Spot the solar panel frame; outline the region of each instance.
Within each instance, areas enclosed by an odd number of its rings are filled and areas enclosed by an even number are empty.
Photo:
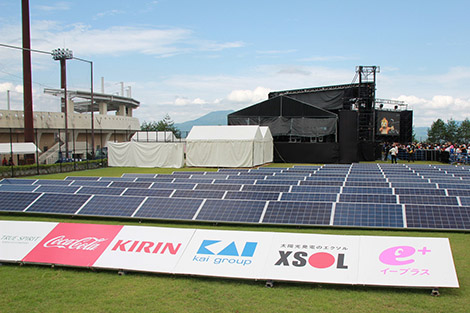
[[[88,201],[91,196],[89,195],[65,194],[44,193],[30,206],[29,206],[25,212],[30,213],[58,214],[69,215],[73,215]]]
[[[31,192],[37,189],[40,186],[31,185],[27,185],[11,184],[7,184],[5,185],[0,185],[0,192]]]
[[[400,195],[399,198],[399,202],[403,204],[424,204],[435,205],[446,206],[457,205],[459,204],[457,198],[458,197],[440,196],[435,196],[417,197],[413,195]]]
[[[0,211],[5,212],[22,212],[32,203],[39,197],[41,196],[41,194],[28,192],[10,192],[6,191],[4,192],[0,192]]]
[[[405,205],[406,211],[407,228],[427,229],[468,230],[470,229],[470,207],[458,206],[444,206],[422,205]]]
[[[394,203],[398,203],[397,200],[397,196],[395,195],[381,194],[340,194],[339,201],[337,202],[350,202],[354,203],[358,202],[363,203],[387,203],[391,204]]]
[[[357,203],[336,203],[334,212],[333,223],[334,226],[345,226],[368,227],[402,228],[404,226],[403,217],[403,210],[402,205],[395,204]]]

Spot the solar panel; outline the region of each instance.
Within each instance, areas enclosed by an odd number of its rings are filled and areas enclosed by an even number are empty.
[[[268,192],[288,192],[290,188],[290,186],[276,185],[243,185],[242,190],[243,191],[249,191]]]
[[[126,196],[134,196],[155,197],[169,197],[173,192],[173,190],[169,189],[147,189],[129,188],[121,195]]]
[[[405,204],[421,204],[442,205],[458,205],[458,202],[456,197],[434,196],[421,197],[417,197],[413,195],[400,195],[399,198],[400,203]]]
[[[262,222],[272,224],[291,224],[314,225],[328,225],[330,221],[332,205],[331,203],[313,202],[302,202],[280,201],[275,202],[269,202]]]
[[[397,197],[394,195],[371,194],[370,194],[341,194],[340,197],[339,202],[352,202],[373,203],[397,203]]]
[[[76,180],[78,181],[73,181],[71,184],[71,186],[82,186],[99,187],[105,187],[111,184],[111,182],[101,181],[96,181],[80,180]]]
[[[297,180],[276,180],[272,179],[270,180],[258,180],[254,183],[256,184],[259,185],[296,185],[300,182]]]
[[[344,185],[348,187],[376,187],[387,188],[391,185],[389,183],[385,182],[373,182],[355,181],[346,181]]]
[[[460,202],[462,206],[470,206],[470,197],[460,197]]]
[[[102,177],[98,180],[101,181],[106,181],[111,182],[109,181],[118,182],[131,182],[135,180],[135,178],[129,177]]]
[[[209,199],[211,200],[206,200],[203,206],[197,215],[196,220],[201,221],[217,221],[230,222],[253,223],[258,223],[265,206],[266,201],[236,200],[217,200]]]
[[[125,177],[142,178],[155,178],[156,176],[156,174],[146,173],[125,173],[120,177]]]
[[[259,193],[261,192],[239,191],[228,191],[224,198],[225,199],[235,199],[256,200],[277,200],[279,197],[280,192],[265,192]]]
[[[400,205],[389,204],[357,203],[336,203],[333,224],[334,226],[348,226],[371,227],[403,227],[403,219],[402,206]]]
[[[317,176],[316,174],[312,176],[306,178],[306,181],[339,181],[343,182],[345,180],[345,176],[323,176],[319,175]]]
[[[161,182],[157,183],[154,183],[151,187],[150,189],[182,189],[189,190],[193,189],[196,185],[195,183],[170,183]]]
[[[112,182],[112,184],[108,186],[113,188],[117,187],[132,188],[148,188],[153,184],[150,182],[140,182],[142,183],[134,182]]]
[[[189,179],[183,178],[175,178],[173,182],[178,183],[211,183],[214,179],[211,178],[207,179],[195,179],[187,178]]]
[[[217,179],[213,181],[213,184],[243,184],[254,184],[256,180],[254,179],[239,179],[221,180]]]
[[[335,195],[339,193],[341,188],[337,186],[292,186],[291,192],[302,193],[326,193],[331,194],[329,193],[334,193]]]
[[[12,192],[0,192],[0,211],[9,212],[19,212],[23,211],[26,207],[40,196],[40,194],[34,193]]]
[[[435,184],[423,182],[424,183],[403,183],[391,182],[392,187],[397,188],[421,188],[428,189],[437,188],[437,185]]]
[[[144,182],[172,182],[176,177],[159,177],[155,178],[137,178],[135,182],[139,182],[137,183]]]
[[[197,184],[195,188],[195,190],[222,190],[226,191],[227,190],[238,191],[241,189],[242,185],[240,184]]]
[[[76,192],[80,187],[81,186],[60,186],[44,185],[40,185],[35,191],[35,192],[42,193],[57,193],[72,194]]]
[[[439,188],[448,189],[470,189],[470,184],[461,183],[459,184],[451,184],[445,183],[443,184],[438,184]]]
[[[98,195],[98,194],[105,195],[120,195],[126,189],[124,188],[119,188],[99,187],[92,187],[84,186],[76,193],[79,194]]]
[[[245,179],[260,180],[264,180],[266,177],[267,176],[263,174],[261,175],[255,175],[257,174],[248,175],[242,174],[244,175],[230,175],[226,178],[229,180],[236,180]]]
[[[176,190],[172,196],[174,198],[183,198],[212,199],[221,199],[225,193],[225,191],[211,190]]]
[[[69,176],[64,179],[66,180],[73,180],[75,181],[79,180],[96,181],[99,179],[100,179],[100,177],[88,176]]]
[[[411,228],[452,229],[470,229],[470,207],[452,206],[415,205],[405,205],[406,213],[407,227]]]
[[[219,168],[217,172],[231,173],[232,172],[236,173],[243,172],[247,172],[250,170],[248,169],[237,169],[225,168],[221,168],[220,170]]]
[[[42,196],[28,208],[26,212],[50,213],[51,214],[73,214],[89,199],[90,195],[55,194],[51,193],[49,194],[42,194]]]
[[[410,188],[395,188],[395,194],[402,195],[426,195],[445,196],[446,194],[445,190],[444,189],[440,189]]]
[[[143,197],[135,197],[113,196],[107,196],[95,195],[77,214],[81,215],[100,216],[130,217],[136,210],[145,198]]]
[[[337,198],[337,194],[331,193],[298,193],[293,192],[289,193],[283,193],[281,199],[281,200],[286,201],[298,201],[319,202],[335,202]]]
[[[348,176],[346,180],[347,181],[357,181],[374,182],[386,182],[386,179],[382,177],[356,177]]]
[[[2,185],[13,184],[27,185],[31,185],[37,180],[35,179],[23,179],[5,178],[7,179],[3,179],[1,183]]]
[[[307,185],[314,185],[321,186],[319,185],[330,186],[342,186],[344,182],[345,181],[323,181],[319,180],[315,181],[311,180],[308,180],[304,181],[300,181],[300,185],[302,186]]]
[[[349,186],[351,187],[344,187],[342,191],[342,193],[359,194],[392,194],[393,189],[389,188],[384,188],[364,187],[353,187]]]
[[[470,196],[470,190],[460,189],[448,189],[447,191],[449,196]],[[0,190],[1,192],[1,188]],[[439,190],[441,190],[440,188]],[[444,191],[443,189],[442,191]]]
[[[14,191],[25,192],[31,192],[36,189],[38,188],[38,186],[32,185],[22,185],[12,184],[9,184],[5,185],[0,185],[0,192]]]
[[[152,218],[159,219],[182,220],[191,220],[194,216],[203,201],[202,199],[186,199],[164,198],[148,198],[142,206],[138,210],[133,217],[140,218]]]

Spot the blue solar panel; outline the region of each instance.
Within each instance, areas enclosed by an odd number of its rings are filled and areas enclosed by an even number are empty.
[[[168,183],[162,182],[160,183],[154,183],[151,187],[150,189],[179,189],[192,190],[197,185],[194,183]]]
[[[146,189],[128,188],[123,194],[123,196],[135,196],[156,197],[169,197],[173,192],[173,190],[169,189]]]
[[[254,179],[239,179],[221,180],[217,179],[213,181],[213,184],[243,184],[254,184],[256,180]]]
[[[360,203],[337,203],[335,209],[333,225],[338,226],[349,226],[372,227],[403,227],[403,213],[401,205],[388,204]]]
[[[265,206],[266,201],[236,200],[206,200],[202,208],[195,219],[201,221],[214,221],[231,222],[254,223],[258,223]]]
[[[81,215],[100,216],[130,217],[136,210],[145,198],[143,197],[137,197],[105,196],[95,195],[77,214]]]
[[[247,172],[250,170],[248,169],[237,169],[225,168],[221,168],[220,170],[219,168],[217,172],[221,172],[225,173],[228,172],[228,173],[235,172],[235,173],[242,172]]]
[[[235,199],[256,200],[278,200],[280,192],[261,192],[263,193],[258,192],[242,191],[243,192],[235,191],[228,191],[224,198],[225,199]]]
[[[84,186],[76,193],[79,194],[98,195],[98,194],[105,195],[120,195],[126,189],[124,188],[118,188],[98,187],[92,187]]]
[[[335,202],[337,198],[337,194],[329,193],[298,193],[292,192],[290,193],[283,193],[281,200],[286,201],[298,201],[319,202]]]
[[[140,183],[143,182],[171,182],[177,177],[159,177],[155,178],[138,178],[137,177],[136,182]]]
[[[430,189],[437,188],[437,186],[436,184],[426,183],[427,182],[419,183],[402,183],[392,182],[391,185],[395,188],[419,188]]]
[[[470,190],[460,189],[448,189],[447,191],[449,196],[470,196]],[[439,190],[441,190],[440,188]],[[444,191],[443,189],[442,191]]]
[[[243,185],[242,190],[243,191],[249,191],[268,192],[288,192],[290,188],[290,186],[276,185]]]
[[[343,186],[344,182],[345,181],[323,181],[317,180],[319,181],[300,181],[299,185],[302,186]]]
[[[22,185],[12,184],[9,184],[5,185],[0,185],[0,192],[12,191],[27,192],[31,192],[36,189],[38,188],[38,186],[32,185]]]
[[[462,206],[470,206],[470,197],[460,197],[460,201]]]
[[[371,194],[342,194],[341,193],[339,202],[352,202],[373,203],[397,203],[397,197],[394,195]]]
[[[82,186],[99,187],[106,187],[111,184],[111,182],[101,181],[91,181],[83,180],[79,180],[77,181],[73,181],[71,185],[72,186]]]
[[[101,177],[99,181],[106,181],[111,182],[109,181],[118,182],[131,182],[135,181],[136,178],[128,177]]]
[[[13,184],[27,185],[31,185],[37,180],[35,179],[23,179],[5,178],[7,179],[3,179],[1,183],[2,185]]]
[[[438,184],[439,188],[446,189],[470,189],[470,184],[466,183],[468,184],[463,183],[457,184],[451,184],[445,183],[443,184]]]
[[[269,180],[257,180],[255,184],[260,185],[298,185],[299,181],[297,180],[276,180],[273,179]]]
[[[155,178],[156,176],[156,174],[146,173],[125,173],[121,176],[124,177],[142,178]]]
[[[415,205],[405,205],[406,211],[407,227],[412,228],[451,229],[470,229],[470,207],[452,206]]]
[[[222,190],[226,191],[227,190],[238,191],[241,189],[242,185],[238,184],[197,184],[195,190]]]
[[[42,185],[37,187],[39,188],[35,190],[35,192],[42,193],[59,193],[72,194],[76,192],[80,187],[81,186],[62,186]]]
[[[183,198],[212,199],[221,199],[225,193],[225,191],[211,190],[176,190],[172,196],[174,198]]]
[[[90,195],[55,194],[51,193],[49,194],[42,194],[42,196],[27,209],[27,212],[49,213],[52,214],[73,214],[89,199]]]
[[[189,179],[183,178],[175,178],[173,182],[178,183],[211,183],[214,179],[211,178],[207,179],[195,179],[187,178]]]
[[[134,182],[112,182],[112,184],[108,186],[113,188],[117,187],[132,188],[148,188],[153,184],[150,182],[140,182],[142,183]]]
[[[373,182],[386,182],[386,179],[382,177],[354,177],[348,176],[346,180],[349,181],[356,181]]]
[[[357,194],[392,194],[393,189],[389,188],[384,188],[364,187],[344,187],[342,193]]]
[[[400,203],[405,204],[421,204],[442,205],[458,205],[458,202],[456,197],[434,196],[419,197],[412,195],[400,195],[399,198]]]
[[[202,199],[186,199],[164,198],[148,198],[145,202],[139,209],[133,217],[140,218],[152,218],[159,219],[182,220],[191,220],[194,216],[203,201]]]
[[[11,212],[21,212],[30,204],[40,196],[40,194],[33,193],[13,192],[0,192],[0,211]]]
[[[344,185],[348,187],[372,187],[389,188],[390,184],[386,182],[372,182],[354,181],[346,181]]]
[[[258,175],[254,174],[250,175],[245,175],[246,174],[242,175],[230,175],[226,178],[229,180],[236,180],[245,179],[260,180],[264,180],[266,177],[266,175]]]
[[[329,181],[337,181],[342,182],[345,180],[345,176],[319,176],[315,175],[306,178],[306,181],[324,181],[322,182]]]
[[[402,195],[426,195],[445,196],[446,194],[445,190],[443,189],[434,189],[414,188],[395,188],[395,194]]]
[[[69,176],[64,179],[66,180],[75,180],[75,181],[79,180],[96,181],[99,179],[100,179],[100,177],[86,176]]]
[[[337,194],[339,193],[341,188],[337,186],[292,186],[291,192],[302,193],[328,193],[328,194],[332,193]]]
[[[314,225],[328,225],[330,221],[332,205],[331,203],[313,202],[301,202],[279,201],[277,202],[269,202],[269,203],[262,222],[272,224],[291,224]]]

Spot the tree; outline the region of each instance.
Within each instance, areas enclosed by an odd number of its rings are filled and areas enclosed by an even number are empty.
[[[440,118],[432,123],[431,127],[428,131],[427,136],[428,134],[428,141],[432,143],[438,143],[443,140],[445,140],[446,126],[444,122]]]
[[[141,126],[141,130],[144,131],[169,131],[173,132],[176,137],[180,139],[180,130],[174,126],[174,123],[168,114],[166,114],[164,118],[161,120],[157,122],[153,121],[154,122],[148,122],[144,121]]]
[[[458,141],[457,132],[459,127],[456,121],[451,118],[447,123],[445,127],[445,131],[444,138],[446,141],[454,143]]]
[[[465,120],[461,122],[460,126],[458,128],[457,133],[458,141],[461,143],[466,143],[470,142],[470,121],[467,117]]]

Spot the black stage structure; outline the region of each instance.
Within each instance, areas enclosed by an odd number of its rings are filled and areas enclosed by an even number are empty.
[[[375,95],[377,66],[357,66],[356,73],[357,83],[272,92],[268,95],[269,99],[232,113],[228,115],[228,125],[254,125],[269,126],[274,139],[274,162],[297,163],[349,163],[376,159],[380,157],[380,144],[386,142],[410,143],[412,139],[412,111],[403,108],[405,104],[399,101],[376,99]],[[391,105],[392,109],[383,108]]]

